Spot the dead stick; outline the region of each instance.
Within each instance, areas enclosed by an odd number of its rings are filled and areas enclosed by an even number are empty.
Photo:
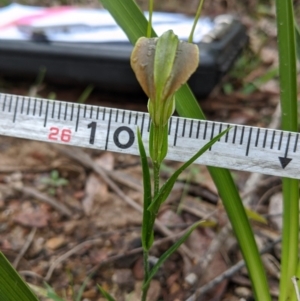
[[[48,271],[45,278],[44,278],[46,282],[50,280],[51,277],[53,272],[57,265],[65,260],[77,252],[85,247],[94,245],[99,243],[103,243],[103,239],[91,239],[93,240],[88,240],[77,245],[73,248],[67,252],[55,259],[48,270]]]
[[[35,189],[30,187],[21,187],[18,185],[12,185],[12,188],[18,191],[22,192],[26,194],[34,197],[48,204],[63,214],[69,217],[73,216],[72,215],[72,213],[65,205],[58,202],[53,198],[46,195],[47,194],[42,193]]]
[[[19,253],[15,259],[13,263],[14,268],[17,269],[19,263],[21,259],[27,251],[31,244],[34,238],[37,229],[38,228],[34,227],[29,234],[22,248]]]
[[[87,272],[88,274],[92,274],[97,271],[100,267],[106,264],[108,264],[125,257],[139,253],[143,252],[143,247],[139,247],[124,252],[121,254],[114,255],[109,257],[108,258],[103,260]],[[185,230],[167,237],[154,241],[153,246],[158,246],[165,243],[179,238],[184,235],[189,228],[193,226],[192,224],[190,227],[189,227]]]

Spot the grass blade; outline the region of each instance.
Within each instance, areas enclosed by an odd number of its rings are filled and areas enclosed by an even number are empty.
[[[147,158],[141,135],[139,129],[137,129],[138,146],[139,148],[141,163],[142,167],[143,181],[144,195],[143,200],[143,211],[142,238],[142,242],[144,250],[149,250],[153,242],[153,223],[155,218],[152,213],[146,209],[150,206],[152,200],[151,183],[150,172]]]
[[[75,299],[75,301],[80,301],[82,300],[82,296],[86,287],[88,283],[91,278],[89,275],[88,277],[86,277],[79,289]]]
[[[152,269],[151,269],[147,282],[145,282],[143,286],[145,287],[150,284],[150,282],[157,272],[158,270],[167,259],[183,244],[190,235],[199,225],[203,223],[203,221],[200,221],[191,226],[185,234],[170,248],[162,255]]]
[[[51,286],[46,283],[45,284],[45,285],[47,289],[47,297],[54,301],[64,301],[63,299],[59,297]]]
[[[263,224],[267,225],[268,223],[267,219],[258,213],[248,208],[245,208],[246,212],[247,215],[249,219]]]
[[[208,167],[210,173],[218,190],[238,241],[247,266],[255,295],[257,300],[262,300],[267,301],[271,300],[265,272],[261,260],[251,227],[246,214],[240,197],[231,175],[228,170],[220,168]],[[141,11],[133,6],[135,5],[134,0],[101,0],[104,5],[109,11],[128,36],[129,40],[134,44],[139,37],[145,35],[148,23]],[[177,92],[175,96],[176,100],[176,109],[180,116],[198,119],[206,119],[197,101],[188,86],[185,83]],[[154,36],[154,31],[151,35]]]
[[[147,36],[147,30],[148,22],[141,10],[133,0],[126,1],[122,0],[115,1],[107,0],[100,0],[103,5],[110,13],[117,23],[123,30],[126,34],[132,44],[135,44],[138,39],[143,36]],[[152,28],[151,36],[153,37],[157,36]]]
[[[11,301],[21,300],[24,301],[38,301],[37,297],[33,293],[22,278],[20,276],[8,261],[2,252],[0,252],[0,300]]]
[[[296,50],[298,61],[300,61],[300,31],[298,26],[295,22],[295,28],[296,44]]]
[[[206,144],[191,158],[172,174],[172,175],[161,188],[149,207],[148,206],[148,210],[152,212],[155,216],[161,204],[166,200],[170,193],[177,179],[182,172],[196,160],[205,152],[215,143],[225,134],[232,128],[228,128],[219,134]]]
[[[279,64],[280,82],[281,110],[281,122],[283,130],[297,132],[298,127],[297,118],[297,76],[296,53],[295,30],[295,26],[292,0],[276,0],[277,23],[278,35]],[[284,301],[289,300],[295,293],[293,288],[291,279],[296,273],[298,258],[299,226],[299,184],[298,180],[283,178],[283,222],[282,245],[281,267],[280,286],[280,293],[279,300]]]
[[[106,298],[106,300],[111,301],[117,301],[107,292],[99,285],[97,285],[97,286],[104,298]]]

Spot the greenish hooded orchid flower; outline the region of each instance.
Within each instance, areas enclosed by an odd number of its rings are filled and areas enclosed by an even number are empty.
[[[175,108],[175,101],[174,94],[181,86],[186,83],[189,77],[194,73],[198,66],[199,62],[199,50],[197,45],[182,41],[181,42],[171,29],[158,38],[149,38],[141,37],[137,42],[131,54],[131,66],[135,73],[138,81],[146,94],[149,97],[148,108],[150,115],[155,126],[164,126],[173,113]]]
[[[177,37],[171,29],[158,38],[149,38],[141,37],[137,42],[131,54],[131,65],[142,88],[149,98],[148,104],[148,108],[152,121],[150,132],[149,147],[150,155],[153,162],[159,166],[167,154],[168,144],[168,136],[167,132],[168,128],[168,121],[175,109],[175,93],[188,79],[198,66],[199,62],[199,50],[197,45],[181,41]]]

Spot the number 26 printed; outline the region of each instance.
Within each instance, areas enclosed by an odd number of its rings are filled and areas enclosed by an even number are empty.
[[[50,130],[50,132],[48,136],[48,139],[54,141],[69,142],[70,142],[71,138],[71,134],[72,134],[70,129],[62,129],[62,130],[57,127],[51,127]]]

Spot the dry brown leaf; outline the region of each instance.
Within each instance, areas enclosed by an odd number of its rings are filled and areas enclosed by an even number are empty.
[[[107,197],[108,188],[106,183],[99,177],[93,173],[88,176],[85,187],[85,196],[82,201],[83,210],[87,216],[91,215],[94,205],[95,199],[100,198],[105,200]],[[96,164],[107,170],[112,170],[114,166],[114,158],[112,154],[107,152],[95,159],[95,164]]]
[[[48,226],[48,222],[50,218],[50,217],[49,213],[44,211],[40,208],[36,208],[28,207],[30,208],[25,208],[25,211],[19,213],[14,216],[13,220],[17,223],[18,223],[24,226],[42,228]]]
[[[59,248],[65,244],[66,242],[66,237],[63,235],[59,235],[61,236],[56,236],[51,238],[47,240],[45,246],[46,244],[46,247],[52,250],[55,250]]]
[[[82,202],[83,209],[86,215],[90,215],[93,209],[94,205],[94,201],[97,196],[105,199],[107,196],[107,185],[99,179],[99,177],[93,173],[88,176],[85,187],[85,196]]]

